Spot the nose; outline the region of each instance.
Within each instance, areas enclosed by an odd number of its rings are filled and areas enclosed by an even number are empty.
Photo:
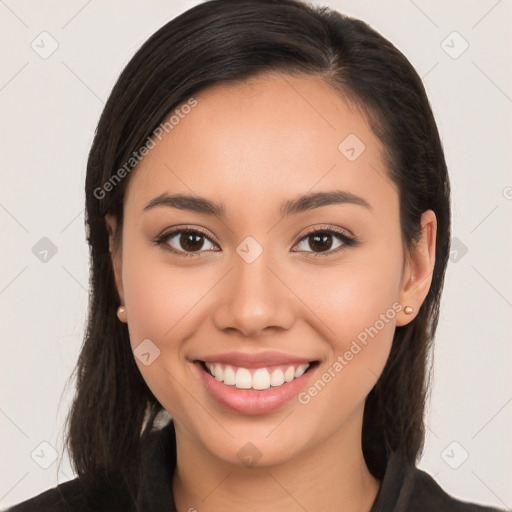
[[[233,266],[231,270],[223,281],[223,286],[218,289],[218,300],[214,309],[213,320],[218,329],[226,331],[236,331],[246,337],[256,337],[268,332],[269,334],[277,331],[290,329],[296,318],[296,307],[293,294],[286,285],[286,279],[279,275],[279,267],[271,262],[264,251],[255,261],[249,263],[235,253],[233,257]]]

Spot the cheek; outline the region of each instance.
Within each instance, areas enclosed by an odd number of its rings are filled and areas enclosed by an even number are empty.
[[[303,292],[329,328],[330,338],[337,340],[333,344],[334,348],[343,350],[348,343],[361,332],[377,324],[378,329],[383,331],[383,335],[388,335],[394,326],[398,305],[397,301],[399,297],[402,261],[400,253],[389,248],[387,257],[380,257],[378,252],[359,253],[343,265],[316,273],[314,281],[309,281]],[[384,315],[384,326],[381,321]]]
[[[155,396],[173,416],[184,417],[190,414],[191,403],[189,395],[181,383],[186,382],[190,377],[190,368],[185,359],[185,349],[188,340],[193,337],[202,322],[211,302],[211,289],[218,280],[218,276],[196,266],[183,267],[171,266],[164,256],[153,248],[149,249],[138,243],[129,244],[125,237],[123,264],[123,279],[124,297],[127,310],[130,341],[134,354],[136,363],[145,381]],[[137,357],[143,342],[158,355],[148,366]],[[150,344],[144,340],[151,340]]]
[[[369,271],[360,275],[353,273],[336,286],[333,284],[329,293],[324,294],[321,305],[334,335],[333,345],[337,352],[345,350],[352,340],[357,338],[364,341],[364,333],[371,329],[373,336],[380,335],[380,339],[387,338],[391,335],[396,319],[397,299],[398,295],[394,291],[393,283],[388,282],[383,276],[372,276]],[[375,327],[379,332],[375,334]]]
[[[143,339],[148,338],[155,341],[159,340],[164,332],[172,327],[175,308],[179,304],[176,293],[172,293],[171,283],[165,281],[165,277],[157,267],[149,265],[138,265],[135,257],[130,257],[123,266],[123,280],[130,333],[132,346],[137,344]]]
[[[127,246],[123,263],[123,280],[125,304],[127,308],[130,342],[134,353],[135,361],[145,381],[157,399],[173,415],[181,418],[190,407],[190,401],[179,382],[185,382],[187,369],[181,356],[181,350],[193,330],[193,325],[197,320],[196,316],[201,299],[209,291],[204,278],[192,270],[171,268],[160,259],[154,257],[154,252],[132,250]],[[138,353],[150,352],[151,363],[146,365]],[[148,347],[143,352],[139,347]]]
[[[123,281],[125,300],[128,316],[132,346],[146,338],[154,340],[158,343],[181,332],[194,316],[196,307],[211,287],[206,276],[198,268],[173,268],[162,259],[154,249],[148,250],[131,250],[127,246],[126,255],[123,262]]]
[[[343,381],[350,384],[349,388],[353,391],[358,388],[361,392],[361,397],[368,393],[380,374],[387,360],[392,343],[397,316],[402,306],[398,303],[402,273],[402,257],[400,239],[396,237],[390,237],[379,246],[357,249],[346,258],[342,265],[317,272],[306,280],[302,293],[306,303],[316,312],[324,325],[322,331],[330,346],[331,356],[328,366],[342,357],[342,368],[338,365],[336,375],[343,374],[343,378],[337,379],[339,384]]]
[[[401,275],[401,260],[399,256],[392,265],[358,266],[338,272],[331,272],[330,277],[320,284],[315,310],[322,312],[322,318],[329,329],[322,329],[333,353],[323,366],[323,371],[317,375],[316,380],[298,397],[299,403],[304,404],[311,415],[320,418],[329,418],[321,428],[326,429],[345,421],[348,415],[359,408],[377,381],[387,361],[392,344],[395,329],[396,317],[401,308],[398,302],[398,285]]]

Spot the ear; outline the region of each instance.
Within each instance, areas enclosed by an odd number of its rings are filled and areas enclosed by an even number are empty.
[[[124,297],[124,293],[122,279],[122,266],[121,247],[115,244],[116,239],[121,239],[116,237],[118,227],[117,224],[117,218],[110,214],[106,214],[105,219],[106,227],[109,234],[109,249],[112,266],[114,273],[116,286],[121,305],[125,305]]]
[[[406,258],[399,301],[403,308],[398,315],[396,325],[400,326],[408,324],[416,315],[428,293],[430,288],[435,261],[436,236],[437,232],[437,220],[435,214],[432,210],[427,210],[422,214],[421,221],[421,235],[419,240],[413,244],[411,248],[406,252]],[[405,311],[406,306],[412,307],[412,311],[409,315]]]

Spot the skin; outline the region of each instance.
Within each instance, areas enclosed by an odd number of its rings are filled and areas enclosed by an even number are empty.
[[[127,309],[120,319],[127,322],[133,349],[149,338],[161,352],[149,367],[135,360],[151,391],[174,418],[177,440],[177,467],[172,481],[177,510],[224,511],[337,511],[369,511],[381,484],[368,471],[361,449],[362,418],[365,398],[375,384],[389,355],[395,326],[410,323],[429,290],[435,255],[436,218],[430,209],[423,214],[421,241],[406,251],[400,232],[398,190],[386,175],[381,146],[360,111],[317,77],[295,77],[275,73],[239,82],[214,86],[195,96],[199,104],[151,150],[130,177],[125,198],[121,245],[110,245],[120,301]],[[349,348],[352,341],[395,303],[414,308],[412,315],[400,310],[306,406],[293,399],[273,413],[254,416],[235,413],[220,406],[206,391],[193,361],[204,355],[234,351],[252,353],[273,350],[320,361],[308,380],[312,384]],[[307,193],[342,189],[363,198],[371,208],[355,204],[335,204],[284,217],[279,212],[280,203]],[[164,192],[198,195],[225,205],[225,219],[160,205],[143,213],[147,203]],[[184,227],[205,229],[211,241],[204,237],[201,251],[190,257],[175,254],[152,242],[161,233]],[[316,257],[312,237],[303,239],[308,229],[332,227],[356,237],[360,243],[332,252],[343,243],[333,235],[330,255]],[[248,235],[257,240],[264,252],[252,263],[245,262],[235,250]],[[365,143],[365,150],[352,162],[337,147],[351,133]],[[262,456],[254,466],[246,467],[236,454],[248,441],[255,445]],[[169,244],[182,254],[187,251],[176,236]],[[113,234],[116,230],[116,218],[107,215],[106,222]]]

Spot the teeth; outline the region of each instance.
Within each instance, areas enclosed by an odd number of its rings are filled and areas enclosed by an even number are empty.
[[[309,364],[304,364],[299,366],[296,368],[294,377],[297,378],[303,375],[309,366]]]
[[[251,389],[252,379],[249,370],[243,368],[239,368],[236,373],[236,379],[235,386],[239,389]],[[217,374],[215,377],[217,378]]]
[[[232,367],[228,366],[227,366],[224,371],[223,378],[224,383],[228,385],[235,385],[236,383],[236,376],[235,372]]]
[[[264,390],[271,387],[276,387],[300,377],[306,372],[310,365],[308,364],[303,364],[296,367],[291,365],[283,369],[277,368],[269,372],[267,368],[262,368],[256,369],[253,373],[245,368],[235,368],[231,366],[226,366],[219,363],[204,363],[215,379],[222,382],[227,385],[234,386],[239,389],[247,389]]]
[[[270,376],[270,382],[271,386],[279,386],[283,384],[284,382],[284,375],[282,370],[278,369],[275,369]]]
[[[294,379],[295,375],[295,368],[292,366],[290,366],[284,373],[284,378],[285,382],[290,382]]]
[[[221,365],[217,363],[216,363],[214,367],[214,375],[217,380],[222,381],[223,381],[223,369]]]
[[[265,369],[257,369],[252,378],[252,385],[253,389],[260,390],[268,389],[270,386],[270,377],[269,372]]]

